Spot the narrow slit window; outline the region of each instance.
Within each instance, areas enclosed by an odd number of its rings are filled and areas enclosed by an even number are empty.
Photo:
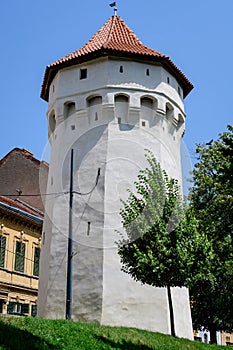
[[[118,118],[118,124],[121,124],[121,118]]]
[[[43,232],[42,237],[42,243],[44,246],[45,240],[45,232]]]
[[[143,128],[144,127],[146,126],[146,122],[144,121],[143,120],[141,124]]]
[[[91,222],[86,223],[88,224],[87,227],[87,236],[91,235],[90,234],[90,228]]]
[[[180,97],[181,95],[181,90],[179,86],[178,87],[178,93]]]
[[[37,315],[37,305],[32,305],[31,308],[31,316],[36,317]]]
[[[167,77],[167,84],[170,84],[170,79],[171,78]]]
[[[148,67],[146,70],[146,75],[149,76],[150,76],[150,71]]]
[[[121,65],[119,70],[121,74],[122,72],[123,74],[123,66]]]
[[[87,69],[86,68],[84,69],[80,69],[80,80],[88,78],[87,77]]]
[[[95,121],[98,121],[98,114],[99,113],[95,112]]]

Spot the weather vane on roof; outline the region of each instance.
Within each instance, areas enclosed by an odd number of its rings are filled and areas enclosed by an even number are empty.
[[[116,1],[109,4],[110,7],[114,7],[114,15],[117,15],[117,6]]]

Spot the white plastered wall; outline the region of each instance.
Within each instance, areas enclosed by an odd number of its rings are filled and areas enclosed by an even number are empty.
[[[121,205],[119,199],[127,196],[126,189],[130,187],[135,180],[139,170],[146,166],[144,155],[146,147],[152,150],[170,176],[181,180],[180,153],[180,142],[185,124],[178,128],[174,122],[166,120],[166,103],[172,106],[174,119],[179,119],[179,113],[185,121],[182,98],[178,94],[178,83],[162,66],[129,61],[104,58],[60,71],[51,84],[48,117],[54,109],[57,128],[51,136],[52,147],[49,179],[48,192],[67,192],[69,188],[69,159],[70,149],[74,147],[75,157],[75,188],[84,193],[93,186],[98,168],[102,169],[98,184],[91,196],[75,196],[74,209],[74,243],[75,255],[73,259],[73,318],[113,325],[131,326],[169,333],[170,329],[166,290],[141,285],[132,280],[129,276],[120,271],[120,264],[114,243],[119,237],[116,230],[121,230],[119,211]],[[51,199],[46,203],[48,217],[44,223],[45,239],[41,259],[39,298],[39,315],[54,318],[65,318],[65,302],[68,218],[68,198],[65,194]],[[192,339],[192,329],[188,294],[185,288],[177,288],[172,290],[177,335]],[[153,112],[148,108],[148,119],[145,108],[141,114],[141,98],[147,96],[155,101]],[[67,118],[64,118],[64,106],[67,101],[75,102],[75,112]],[[116,109],[115,101],[117,95],[128,96],[128,105],[120,104]],[[101,95],[103,105],[95,104],[88,107],[88,98]],[[87,68],[87,79],[79,80],[80,68]],[[118,116],[122,113],[124,120],[128,124],[119,124]],[[141,124],[142,116],[150,121],[144,128]],[[165,81],[170,75],[170,85]],[[123,74],[118,70],[122,64]],[[98,121],[93,117],[98,113]],[[146,68],[151,74],[146,75]]]

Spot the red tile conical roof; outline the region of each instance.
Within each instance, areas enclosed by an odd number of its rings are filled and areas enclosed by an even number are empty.
[[[56,74],[60,69],[90,60],[98,57],[111,55],[114,56],[129,57],[159,62],[172,72],[180,83],[184,90],[184,97],[192,90],[193,86],[185,76],[170,59],[169,57],[154,50],[142,44],[142,43],[133,32],[119,16],[115,15],[108,20],[96,34],[80,49],[66,56],[47,66],[45,72],[44,81],[42,86],[41,97],[47,101],[48,101],[49,87]]]

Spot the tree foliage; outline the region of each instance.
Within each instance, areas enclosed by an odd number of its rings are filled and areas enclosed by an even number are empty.
[[[199,222],[199,230],[208,236],[209,240],[213,241],[213,248],[214,258],[209,270],[209,274],[204,279],[196,280],[191,289],[193,304],[192,316],[196,328],[203,326],[208,329],[213,330],[212,334],[217,330],[233,331],[233,252],[232,248],[233,226],[233,127],[228,125],[228,131],[220,135],[216,141],[208,144],[198,145],[196,150],[197,156],[197,162],[193,174],[193,188],[191,194],[190,199],[195,215]]]
[[[160,166],[151,152],[147,151],[146,156],[149,166],[144,170],[140,171],[135,186],[135,192],[129,191],[129,196],[127,200],[123,202],[123,207],[120,212],[125,233],[118,243],[118,252],[120,256],[122,265],[122,270],[131,275],[133,279],[142,283],[157,287],[168,287],[168,293],[170,287],[178,287],[189,286],[193,283],[193,279],[208,275],[212,256],[212,244],[207,239],[206,235],[198,231],[198,223],[195,218],[192,210],[187,210],[183,202],[179,185],[177,180],[169,177],[165,171],[161,170]]]

